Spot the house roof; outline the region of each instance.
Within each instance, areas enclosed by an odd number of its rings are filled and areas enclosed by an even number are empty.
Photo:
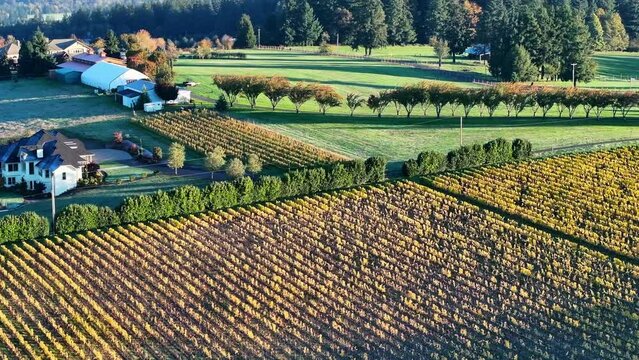
[[[64,165],[70,165],[76,167],[82,166],[86,160],[81,157],[89,154],[82,142],[76,139],[71,139],[56,131],[49,131],[41,130],[33,135],[8,144],[0,147],[0,163],[15,163],[23,161],[37,161],[36,166],[41,169],[45,170],[54,171]],[[38,157],[38,149],[43,151],[42,157]]]
[[[90,48],[89,46],[84,43],[80,40],[70,38],[72,39],[54,39],[50,40],[49,45],[49,50],[55,52],[60,52],[64,51],[70,47],[77,43],[85,47]]]
[[[129,89],[125,89],[118,90],[117,94],[118,94],[124,97],[131,98],[136,98],[142,95],[140,94],[142,93]]]
[[[12,43],[6,45],[2,47],[0,47],[0,58],[7,56],[14,56],[19,55],[20,48],[21,48],[20,44],[16,42],[12,42]]]
[[[147,76],[135,70],[117,64],[113,64],[109,62],[103,61],[92,66],[82,74],[82,81],[83,83],[92,87],[104,90],[110,90],[118,86],[113,86],[113,81],[125,74],[130,73],[126,75],[128,79],[148,79]]]
[[[81,54],[73,56],[72,60],[75,61],[80,62],[84,62],[88,63],[92,65],[105,60],[106,58],[96,54]]]
[[[92,66],[86,64],[73,61],[69,62],[58,64],[58,68],[63,69],[72,70],[70,71],[84,72],[90,68]]]
[[[141,93],[145,90],[150,91],[155,89],[155,83],[148,80],[138,80],[125,85],[125,88]]]

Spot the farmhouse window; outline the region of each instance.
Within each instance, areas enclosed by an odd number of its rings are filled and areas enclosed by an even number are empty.
[[[18,164],[9,164],[7,165],[8,169],[7,171],[10,172],[17,172],[18,170]]]
[[[16,179],[14,177],[11,177],[7,178],[7,184],[10,185],[15,185],[16,183]]]
[[[35,163],[31,162],[30,164],[29,162],[29,173],[30,175],[34,175],[35,173]]]
[[[62,180],[66,180],[67,178],[67,174],[68,173],[64,172],[62,174]]]

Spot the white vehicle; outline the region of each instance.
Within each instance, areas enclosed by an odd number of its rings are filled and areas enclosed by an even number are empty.
[[[163,109],[163,104],[160,102],[152,102],[144,104],[144,111],[148,113],[150,113],[160,111]]]

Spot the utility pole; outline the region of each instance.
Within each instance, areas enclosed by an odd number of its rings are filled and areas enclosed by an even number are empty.
[[[463,146],[463,117],[464,116],[460,117],[460,147]]]
[[[52,232],[55,236],[55,229],[56,209],[56,203],[55,194],[56,190],[55,183],[55,175],[53,171],[51,173],[52,184],[51,191],[51,195],[52,215]]]
[[[258,49],[261,48],[261,27],[258,27]]]
[[[572,74],[573,84],[573,88],[575,88],[577,87],[576,76],[576,68],[577,64],[576,63],[572,63]]]
[[[336,47],[339,48],[340,44],[340,35],[338,32],[336,38]]]

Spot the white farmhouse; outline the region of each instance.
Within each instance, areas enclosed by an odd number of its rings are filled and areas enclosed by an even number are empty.
[[[44,184],[46,193],[52,192],[52,183],[55,182],[55,194],[59,195],[77,187],[78,181],[82,179],[84,167],[93,161],[93,154],[88,152],[82,142],[76,139],[70,139],[56,131],[49,131],[41,130],[31,136],[0,147],[0,173],[5,187],[11,187],[25,181],[29,190],[34,190],[38,183]]]
[[[100,90],[108,92],[115,91],[118,87],[123,86],[138,80],[149,80],[148,76],[136,70],[128,68],[124,66],[104,61],[95,64],[82,73],[81,78],[81,82],[84,84]]]

